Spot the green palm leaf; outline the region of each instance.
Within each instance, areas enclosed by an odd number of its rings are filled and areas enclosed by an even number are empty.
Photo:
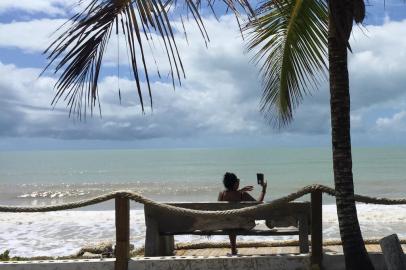
[[[254,58],[260,66],[264,90],[261,102],[261,110],[274,125],[281,127],[287,124],[292,120],[294,111],[303,99],[303,95],[308,94],[316,87],[324,76],[327,69],[327,52],[328,8],[325,0],[268,0],[256,10],[257,18],[247,25],[250,39],[248,49],[256,52]]]
[[[100,105],[98,97],[98,85],[103,57],[112,32],[117,34],[122,33],[125,37],[130,64],[134,78],[138,95],[143,112],[144,110],[144,103],[141,80],[145,78],[151,107],[152,107],[152,94],[149,75],[144,52],[144,43],[151,41],[151,33],[157,34],[162,40],[170,67],[170,77],[174,87],[176,79],[179,83],[185,72],[175,40],[173,27],[169,18],[169,9],[180,4],[192,17],[198,26],[205,41],[208,41],[208,36],[199,12],[201,0],[184,0],[178,4],[179,0],[170,0],[166,1],[160,0],[90,0],[84,9],[73,16],[69,21],[70,25],[45,51],[49,64],[45,67],[44,72],[52,66],[59,77],[55,85],[56,93],[51,105],[56,104],[60,99],[64,99],[70,109],[70,114],[75,113],[80,117],[86,114],[86,110],[89,106],[92,114],[94,106]],[[222,0],[222,2],[238,16],[238,10],[243,10],[249,14],[253,12],[247,0]],[[213,4],[211,0],[207,0],[210,6]],[[84,0],[77,0],[83,4]]]

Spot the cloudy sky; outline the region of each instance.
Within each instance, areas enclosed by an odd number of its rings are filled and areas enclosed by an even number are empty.
[[[50,73],[37,77],[47,62],[42,52],[55,36],[50,35],[75,11],[73,4],[78,0],[0,0],[0,150],[96,148],[222,147],[285,147],[328,146],[330,141],[329,96],[326,82],[312,96],[308,96],[295,114],[295,120],[291,125],[281,130],[273,129],[258,111],[261,91],[257,68],[250,60],[252,56],[247,52],[234,17],[230,15],[221,15],[218,22],[211,14],[203,18],[211,40],[207,49],[194,22],[186,22],[185,26],[188,33],[188,43],[182,33],[175,33],[186,73],[186,79],[174,91],[170,82],[165,79],[159,81],[155,75],[152,83],[154,107],[153,113],[148,107],[144,115],[141,111],[135,85],[129,72],[126,53],[117,54],[117,40],[112,40],[107,51],[100,83],[100,98],[102,109],[102,117],[88,117],[86,121],[79,121],[73,117],[69,118],[66,103],[60,102],[53,111],[50,103],[55,92],[53,88],[56,77]],[[385,8],[382,1],[368,1],[366,22],[364,27],[355,27],[351,42],[353,50],[349,60],[352,106],[352,137],[354,146],[405,146],[406,141],[406,5],[402,0],[388,0]],[[155,56],[162,74],[167,74],[168,66],[160,42],[146,54]],[[120,58],[120,80],[116,75],[118,54]],[[150,56],[148,64],[155,70],[155,65]],[[121,90],[122,100],[121,105],[118,94],[118,86]],[[124,42],[120,42],[121,52],[125,51]]]

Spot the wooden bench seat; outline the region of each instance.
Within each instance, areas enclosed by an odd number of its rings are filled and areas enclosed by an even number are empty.
[[[272,236],[299,235],[299,240],[300,252],[305,253],[309,252],[309,243],[308,238],[309,234],[310,214],[311,210],[309,202],[292,202],[269,209],[264,209],[254,215],[228,216],[212,217],[186,216],[168,212],[152,206],[145,206],[146,235],[145,244],[145,256],[168,256],[173,255],[174,247],[174,235],[228,235],[231,229],[236,235],[259,236]],[[235,203],[227,202],[215,202],[211,203],[168,203],[172,205],[185,208],[210,211],[219,210],[237,209],[258,204],[257,202],[239,202]]]

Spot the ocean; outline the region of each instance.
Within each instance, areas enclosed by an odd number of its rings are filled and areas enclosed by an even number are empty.
[[[241,180],[241,185],[255,185],[252,195],[257,196],[260,189],[256,184],[256,172],[263,172],[268,182],[268,191],[265,200],[269,201],[292,192],[308,184],[319,183],[333,187],[331,150],[327,148],[281,148],[279,149],[183,149],[149,150],[89,150],[0,152],[0,205],[21,205],[36,206],[65,203],[84,199],[115,190],[130,190],[138,192],[152,199],[164,202],[183,201],[215,201],[219,191],[223,190],[222,177],[226,171],[234,172]],[[115,236],[113,202],[105,203],[81,209],[49,213],[0,213],[0,251],[10,249],[12,256],[38,256],[42,255],[57,256],[73,254],[83,246],[92,242],[113,241]],[[357,194],[394,198],[406,198],[406,148],[355,148],[353,152],[355,189]],[[358,211],[361,227],[365,237],[380,237],[396,232],[401,238],[406,236],[406,206],[382,206],[358,204]],[[339,238],[334,199],[324,195],[323,200],[323,232],[325,238]],[[131,203],[131,241],[136,247],[143,246],[145,229],[142,205]],[[194,236],[177,236],[175,241],[207,241],[207,239]],[[226,237],[212,237],[209,241],[226,240]],[[260,240],[255,237],[238,237],[242,240]],[[290,239],[288,236],[277,239]],[[307,196],[302,200],[310,200]]]

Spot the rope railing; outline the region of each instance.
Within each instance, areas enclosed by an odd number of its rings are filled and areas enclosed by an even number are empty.
[[[277,206],[281,204],[290,202],[317,191],[332,196],[337,196],[338,192],[334,189],[323,185],[315,184],[313,185],[305,186],[297,191],[266,203],[246,207],[238,209],[211,211],[189,209],[158,202],[147,198],[138,193],[129,191],[117,191],[109,193],[85,200],[57,205],[43,206],[37,206],[33,207],[29,206],[14,206],[0,205],[0,212],[46,212],[66,210],[84,207],[104,202],[116,198],[126,198],[144,205],[153,206],[170,212],[174,212],[178,214],[185,215],[213,216],[232,215],[248,215]],[[397,205],[406,204],[406,199],[394,199],[374,197],[354,194],[354,201],[369,204],[392,205]]]
[[[242,242],[237,244],[238,248],[266,247],[280,247],[299,246],[299,240],[279,240],[277,241],[252,241]],[[176,244],[176,250],[198,249],[217,248],[230,248],[230,241],[223,241],[221,242],[182,242]],[[342,241],[338,239],[330,239],[322,242],[322,246],[337,246],[342,245]],[[380,238],[369,238],[364,240],[364,245],[379,245]],[[406,243],[406,239],[400,239],[400,244],[405,245]],[[142,246],[139,250],[143,249]],[[133,252],[139,252],[138,250]]]
[[[283,205],[293,201],[306,195],[311,194],[311,215],[312,219],[311,232],[311,264],[321,265],[323,255],[322,224],[322,193],[332,196],[339,196],[338,192],[332,188],[323,185],[316,184],[302,187],[297,191],[269,202],[254,205],[236,209],[222,210],[198,210],[185,208],[158,202],[147,198],[138,193],[130,191],[116,191],[85,200],[56,205],[44,206],[14,206],[0,205],[0,212],[18,213],[27,212],[47,212],[73,209],[92,205],[104,202],[113,199],[115,200],[116,240],[115,259],[115,270],[128,270],[128,261],[130,257],[130,208],[129,204],[130,200],[137,202],[146,206],[155,207],[160,210],[175,214],[182,216],[203,217],[238,216],[253,216]],[[373,197],[354,194],[354,201],[369,204],[394,205],[406,204],[406,199],[394,199]]]

